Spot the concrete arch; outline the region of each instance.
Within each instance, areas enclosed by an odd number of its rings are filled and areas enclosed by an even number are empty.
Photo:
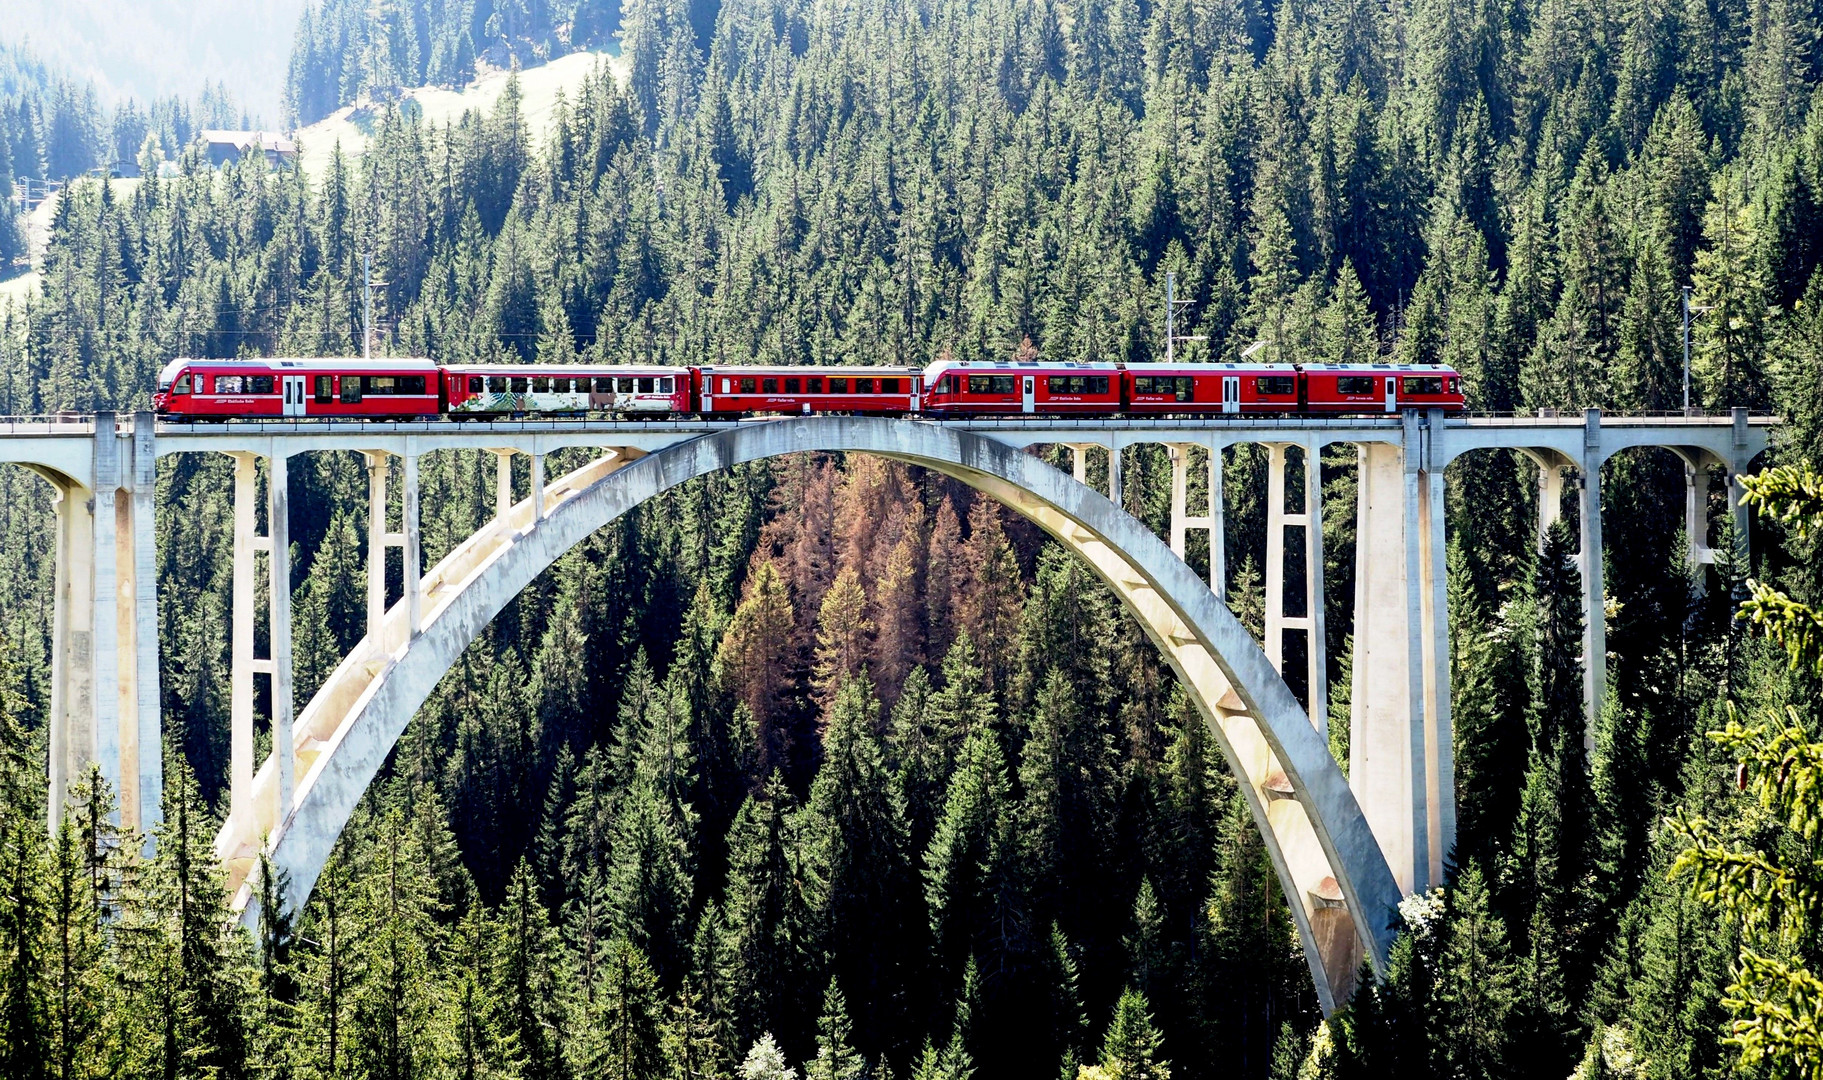
[[[1395,932],[1399,888],[1350,788],[1304,711],[1253,639],[1209,589],[1160,539],[1099,494],[1039,459],[1001,442],[943,425],[868,418],[820,417],[738,425],[634,458],[613,453],[553,483],[540,495],[545,513],[538,517],[529,498],[450,555],[425,577],[422,631],[387,653],[365,643],[349,656],[298,720],[297,737],[300,776],[290,814],[246,835],[263,836],[273,865],[288,881],[287,907],[302,907],[350,814],[409,721],[455,659],[509,601],[565,551],[640,504],[699,475],[799,450],[868,452],[939,471],[1011,506],[1089,562],[1136,616],[1181,679],[1242,786],[1288,899],[1323,1007],[1330,1012],[1351,993],[1362,952],[1383,969]],[[232,822],[218,844],[237,878],[244,922],[258,920],[258,902],[245,881],[254,852],[236,844]],[[261,772],[268,816],[273,806],[270,760]]]

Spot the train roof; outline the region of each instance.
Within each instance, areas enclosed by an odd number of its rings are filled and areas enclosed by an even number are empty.
[[[1446,365],[1389,363],[1367,364],[1301,364],[1297,365],[1301,370],[1315,372],[1346,372],[1401,373],[1420,372],[1442,374],[1455,374],[1454,369]]]
[[[433,372],[438,368],[434,361],[423,358],[401,358],[374,360],[355,358],[261,358],[223,359],[180,357],[169,361],[161,373],[161,377],[174,377],[177,372],[188,366],[201,366],[228,371],[268,371],[282,369],[353,371],[358,372]]]
[[[702,372],[724,375],[735,374],[745,375],[766,374],[836,376],[912,376],[920,374],[920,369],[912,367],[842,365],[721,365],[700,367]]]
[[[512,376],[639,375],[686,375],[690,369],[680,366],[652,365],[624,365],[577,363],[549,364],[522,364],[471,364],[443,365],[444,370],[464,375]]]
[[[933,373],[964,370],[991,371],[1004,371],[1008,370],[1027,371],[1051,370],[1118,371],[1122,365],[1112,362],[1039,361],[962,361],[950,359],[933,361],[924,370],[927,377],[934,377]]]

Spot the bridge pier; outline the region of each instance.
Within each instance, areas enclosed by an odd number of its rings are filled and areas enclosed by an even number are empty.
[[[1218,444],[1212,442],[1206,445],[1194,443],[1169,443],[1167,447],[1172,468],[1169,546],[1180,559],[1184,558],[1187,532],[1192,529],[1206,531],[1209,538],[1209,581],[1218,598],[1226,600],[1224,516],[1222,470],[1222,450]],[[1188,510],[1188,478],[1191,451],[1199,446],[1207,451],[1208,485],[1207,509],[1203,515],[1189,515]],[[1080,471],[1076,478],[1082,482]]]
[[[1443,463],[1433,452],[1433,424],[1440,429],[1441,416],[1404,416],[1402,445],[1363,442],[1359,447],[1354,650],[1351,687],[1350,784],[1404,894],[1423,892],[1442,883],[1455,837],[1455,818],[1446,600]]]
[[[272,750],[270,757],[277,776],[271,816],[276,820],[291,803],[296,777],[293,725],[292,661],[288,505],[288,458],[292,450],[275,437],[259,450],[234,450],[233,545],[230,694],[230,822],[245,835],[256,832],[253,823],[268,816],[255,803],[254,696],[256,674],[268,676]],[[268,617],[267,657],[255,656],[255,631],[260,602],[256,586],[258,554],[267,554],[266,612]],[[265,534],[257,529],[257,477],[260,458],[267,463]],[[224,854],[229,860],[254,858],[258,853],[249,846]]]
[[[1583,637],[1585,752],[1593,757],[1597,724],[1605,702],[1607,665],[1606,638],[1605,572],[1601,514],[1601,471],[1604,458],[1601,445],[1601,410],[1588,408],[1585,412],[1582,461],[1579,480],[1580,548],[1576,556],[1581,580],[1584,620]]]
[[[47,822],[53,832],[62,816],[70,784],[83,780],[92,762],[115,792],[114,822],[130,831],[147,831],[161,819],[162,759],[157,634],[155,526],[152,502],[156,464],[151,414],[136,414],[129,428],[112,413],[98,413],[86,449],[88,483],[60,469],[27,463],[55,486],[55,571],[49,728]]]
[[[1312,725],[1327,739],[1327,660],[1323,589],[1322,493],[1320,469],[1320,443],[1273,443],[1268,444],[1267,546],[1265,584],[1265,652],[1273,667],[1283,673],[1284,636],[1287,631],[1304,631],[1307,644],[1308,689],[1307,706]],[[1288,527],[1302,529],[1305,555],[1305,615],[1285,616],[1285,531]],[[1303,458],[1304,480],[1303,510],[1295,513],[1286,511],[1287,449],[1297,445]]]

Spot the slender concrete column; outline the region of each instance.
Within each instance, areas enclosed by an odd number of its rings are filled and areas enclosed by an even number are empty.
[[[403,456],[404,472],[402,499],[402,520],[404,557],[403,568],[404,595],[403,600],[406,606],[405,641],[416,638],[421,628],[420,592],[422,572],[420,544],[418,456],[412,439],[408,436],[406,451]]]
[[[133,661],[136,666],[134,683],[137,766],[137,797],[130,805],[123,790],[122,807],[134,806],[133,818],[125,823],[143,832],[143,855],[152,855],[152,828],[162,821],[162,701],[160,679],[157,586],[156,523],[154,501],[156,490],[156,445],[153,413],[140,411],[134,418],[132,481],[133,621],[134,634]]]
[[[1313,725],[1327,740],[1328,726],[1327,640],[1325,608],[1325,555],[1323,533],[1321,462],[1321,444],[1312,443],[1305,447],[1305,525],[1307,650],[1308,654],[1308,707]]]
[[[1601,507],[1601,469],[1604,458],[1601,443],[1601,413],[1598,408],[1585,411],[1585,427],[1580,489],[1581,549],[1578,558],[1582,581],[1584,617],[1584,670],[1585,750],[1593,754],[1596,725],[1605,699],[1606,667],[1605,595]]]
[[[1558,464],[1540,466],[1538,505],[1538,525],[1537,548],[1542,552],[1549,529],[1558,521],[1561,515],[1563,483],[1564,479],[1562,466]]]
[[[1751,559],[1751,542],[1749,512],[1741,497],[1745,491],[1738,478],[1750,467],[1748,409],[1735,407],[1731,412],[1733,435],[1733,459],[1730,464],[1728,495],[1728,505],[1736,536],[1737,551],[1744,561]]]
[[[1407,699],[1410,704],[1409,737],[1414,795],[1411,811],[1413,818],[1414,891],[1423,892],[1436,883],[1431,860],[1434,786],[1431,782],[1433,767],[1430,740],[1435,736],[1434,719],[1428,710],[1425,674],[1423,525],[1421,498],[1424,450],[1416,412],[1403,413],[1404,442],[1402,457],[1403,488],[1401,553],[1404,566],[1402,597],[1405,616]]]
[[[61,818],[69,784],[80,775],[93,754],[94,738],[92,718],[93,674],[93,518],[88,489],[68,482],[58,482],[55,505],[55,579],[47,821],[53,836]]]
[[[497,518],[504,518],[510,510],[513,503],[512,494],[512,473],[511,458],[516,451],[509,449],[496,449],[491,451],[496,457],[496,497],[495,512]]]
[[[530,455],[531,459],[531,478],[530,483],[534,522],[545,519],[545,493],[544,454],[535,452]]]
[[[1225,527],[1224,452],[1220,445],[1212,441],[1209,446],[1208,479],[1209,498],[1208,515],[1210,522],[1210,584],[1217,598],[1226,603],[1228,594],[1226,574]]]
[[[1383,443],[1360,445],[1349,782],[1403,893],[1422,891],[1430,883],[1429,795],[1422,662],[1414,643],[1418,629],[1417,543],[1408,541],[1416,526],[1417,447],[1408,463],[1404,447]]]
[[[119,516],[117,501],[122,480],[119,439],[113,412],[96,414],[93,457],[95,486],[90,509],[92,520],[93,611],[91,615],[93,651],[91,713],[90,720],[93,742],[81,756],[91,757],[109,787],[118,795],[122,781],[119,700],[120,689],[118,540]],[[72,759],[72,770],[81,768],[80,761]],[[118,805],[112,820],[119,822]],[[73,770],[71,779],[80,779]]]
[[[1108,451],[1108,465],[1109,497],[1116,507],[1124,510],[1122,471],[1122,448],[1111,440]]]
[[[283,821],[291,806],[295,775],[295,749],[292,728],[293,721],[291,603],[288,522],[288,456],[282,440],[275,440],[268,466],[268,536],[270,545],[269,564],[269,632],[272,747],[277,773],[278,792],[277,821]]]
[[[386,607],[386,553],[388,538],[386,527],[387,509],[387,477],[390,455],[383,451],[366,451],[365,455],[369,481],[368,500],[367,614],[366,622],[367,632],[378,645]]]
[[[1427,763],[1431,880],[1440,884],[1457,835],[1454,788],[1452,696],[1450,644],[1448,628],[1448,586],[1445,477],[1442,465],[1432,454],[1444,422],[1441,410],[1430,410],[1425,420],[1425,451],[1420,506],[1423,616],[1424,669]]]
[[[140,791],[137,677],[140,669],[136,661],[139,642],[135,614],[139,566],[135,558],[134,506],[131,489],[132,444],[123,436],[120,440],[122,485],[114,500],[114,534],[116,586],[112,611],[98,610],[98,618],[108,615],[114,622],[116,686],[114,724],[120,774],[116,788],[116,819],[123,828],[137,829]],[[149,642],[156,648],[155,636]]]
[[[1276,670],[1283,672],[1283,637],[1288,624],[1284,614],[1284,532],[1288,522],[1284,509],[1285,491],[1286,445],[1282,443],[1267,444],[1269,459],[1266,535],[1264,650],[1268,659]]]
[[[1186,539],[1188,447],[1181,444],[1169,444],[1167,448],[1172,468],[1169,545],[1174,554],[1181,559],[1185,556]]]
[[[1708,543],[1708,504],[1710,492],[1710,478],[1708,468],[1685,461],[1686,497],[1685,504],[1685,525],[1687,536],[1687,560],[1693,570],[1714,561],[1714,554]]]
[[[230,704],[230,816],[241,821],[249,821],[253,771],[253,724],[254,628],[256,524],[255,517],[256,455],[248,452],[232,452],[235,463],[233,510],[234,531],[232,581]]]

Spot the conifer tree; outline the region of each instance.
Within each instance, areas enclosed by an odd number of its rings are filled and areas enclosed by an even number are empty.
[[[1716,410],[1764,405],[1768,391],[1762,358],[1765,300],[1757,262],[1751,256],[1756,240],[1739,177],[1730,171],[1716,177],[1709,206],[1703,217],[1703,248],[1696,255],[1693,304],[1708,310],[1693,325],[1693,379],[1705,405]]]
[[[452,961],[450,996],[452,1039],[450,1070],[464,1080],[490,1080],[515,1076],[524,1065],[524,1051],[514,1034],[513,1002],[508,994],[503,994],[499,957],[499,924],[479,905],[467,911],[450,936]]]
[[[805,1080],[859,1080],[866,1065],[850,1043],[851,1024],[845,999],[833,977],[824,995],[823,1011],[818,1024],[816,1057],[805,1065]]]
[[[1450,1075],[1468,1078],[1491,1078],[1507,1074],[1511,1034],[1507,1024],[1518,1003],[1521,986],[1515,966],[1507,953],[1504,924],[1491,908],[1489,892],[1479,867],[1472,864],[1460,876],[1451,893],[1452,914],[1447,927],[1438,969],[1437,1001],[1444,1013],[1439,1019],[1439,1030],[1448,1034],[1441,1042]]]
[[[1084,1069],[1084,1080],[1170,1080],[1171,1066],[1162,1056],[1163,1036],[1154,1025],[1145,996],[1130,987],[1120,997],[1105,1037],[1098,1067]]]
[[[787,1064],[783,1055],[772,1036],[768,1033],[760,1036],[753,1044],[738,1071],[739,1080],[796,1080],[798,1072]]]
[[[521,1075],[528,1080],[556,1080],[564,1075],[562,1066],[564,1033],[560,1024],[555,970],[552,963],[553,937],[529,862],[522,858],[513,873],[502,915],[503,944],[500,977],[505,993],[503,1016],[506,1034],[512,1039],[520,1061]]]
[[[857,1013],[865,1045],[878,1047],[903,1020],[889,1003],[905,998],[904,977],[920,951],[907,945],[906,934],[918,932],[901,910],[913,882],[902,817],[893,803],[877,731],[878,706],[871,698],[871,684],[853,677],[841,686],[828,714],[824,740],[824,763],[813,783],[806,811],[805,836],[821,882],[821,910],[825,947],[832,956],[836,977],[847,983],[862,1004]]]
[[[618,937],[607,948],[598,993],[582,1023],[576,1045],[578,1074],[620,1080],[641,1080],[662,1075],[661,1006],[656,978],[637,948]]]

